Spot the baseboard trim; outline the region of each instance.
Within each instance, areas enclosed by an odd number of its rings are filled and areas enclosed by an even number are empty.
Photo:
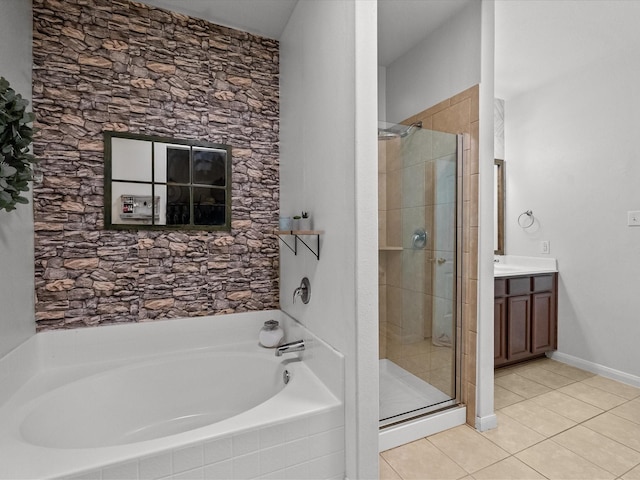
[[[483,417],[476,417],[475,427],[478,431],[482,432],[496,428],[498,425],[497,417],[494,413]]]
[[[608,367],[573,356],[562,352],[554,351],[547,355],[552,359],[590,372],[611,379],[636,387],[640,387],[640,377],[632,374],[627,373]]]

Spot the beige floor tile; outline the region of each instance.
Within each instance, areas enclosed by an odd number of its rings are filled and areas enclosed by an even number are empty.
[[[518,374],[524,377],[553,389],[557,389],[575,382],[573,379],[563,376],[541,367],[534,367],[518,372]]]
[[[640,428],[634,423],[608,412],[605,413],[583,423],[584,426],[637,451],[640,451]]]
[[[624,480],[640,480],[640,465],[626,473],[621,477]]]
[[[496,378],[507,375],[520,372],[528,369],[537,367],[542,360],[540,359],[537,359],[528,361],[516,364],[498,368],[494,370],[494,377]]]
[[[525,398],[498,385],[494,385],[494,410],[498,410],[507,406],[525,400]]]
[[[640,453],[625,446],[588,428],[579,425],[560,434],[553,438],[554,441],[598,466],[618,476],[623,474],[635,466],[640,462]]]
[[[610,412],[618,416],[626,419],[638,424],[640,424],[640,398],[639,398],[621,405],[611,410]]]
[[[597,375],[584,380],[583,383],[601,389],[629,400],[635,399],[640,396],[640,388],[635,387],[610,379]]]
[[[511,366],[515,371],[521,370],[525,370],[531,368],[536,368],[540,366],[544,363],[549,361],[549,359],[545,357],[540,357],[542,358],[538,358],[530,360],[515,364]]]
[[[542,395],[532,398],[531,401],[537,404],[574,421],[580,423],[599,414],[603,413],[603,410],[592,405],[581,401],[575,398],[556,391],[552,391]]]
[[[480,433],[466,425],[462,425],[429,437],[428,440],[440,450],[452,459],[469,473],[472,473],[507,457],[510,454],[483,437]]]
[[[529,428],[546,437],[550,437],[576,425],[576,422],[569,419],[543,407],[535,403],[531,400],[527,400],[504,408],[500,411]]]
[[[381,454],[383,458],[404,480],[459,479],[467,475],[467,472],[436,447],[425,439],[423,439],[386,451]]]
[[[545,479],[545,477],[514,457],[510,457],[501,461],[473,474],[473,478],[477,480],[522,480]]]
[[[525,398],[529,398],[551,391],[548,387],[523,377],[515,373],[496,378],[494,383]]]
[[[602,409],[607,410],[611,409],[626,402],[624,398],[589,385],[581,381],[558,389],[559,392],[573,397]]]
[[[538,472],[551,479],[561,479],[566,480],[575,479],[579,480],[598,479],[612,479],[616,477],[609,472],[604,470],[551,440],[547,440],[516,454],[517,458]]]
[[[595,374],[577,368],[554,360],[549,359],[545,362],[541,362],[539,366],[546,369],[558,374],[571,378],[576,381],[581,381],[585,379],[589,378],[595,375]]]
[[[513,369],[510,367],[502,367],[494,370],[494,378],[498,378],[503,376],[508,375],[513,373]]]
[[[483,432],[483,436],[511,454],[516,453],[544,440],[545,437],[501,412],[497,412],[498,427],[494,429]]]
[[[519,364],[502,367],[498,368],[494,370],[494,378],[498,378],[502,376],[513,374],[520,370],[524,368],[531,368],[531,366],[526,363],[524,364]]]
[[[382,480],[403,480],[384,459],[379,455],[379,479]]]

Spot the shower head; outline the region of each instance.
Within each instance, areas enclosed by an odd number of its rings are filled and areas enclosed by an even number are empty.
[[[422,127],[422,123],[420,120],[419,122],[415,122],[408,126],[400,135],[401,137],[405,137],[409,135],[415,131],[417,129],[421,129]]]
[[[389,140],[400,137],[400,134],[397,133],[386,129],[378,129],[378,140]]]
[[[406,137],[412,133],[417,129],[422,128],[422,122],[421,121],[410,124],[409,126],[403,125],[394,125],[390,127],[386,128],[378,128],[378,140],[389,140],[395,138],[402,138]]]

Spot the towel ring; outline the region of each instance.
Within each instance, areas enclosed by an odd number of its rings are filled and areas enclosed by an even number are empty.
[[[530,227],[534,224],[535,220],[532,210],[528,210],[519,215],[518,219],[518,223],[520,227],[525,229]],[[527,216],[529,220],[525,219],[522,219],[523,216]]]

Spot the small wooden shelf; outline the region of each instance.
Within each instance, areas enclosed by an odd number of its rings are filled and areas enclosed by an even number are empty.
[[[302,243],[309,251],[315,255],[319,261],[320,249],[320,235],[325,232],[321,230],[293,230],[289,231],[276,231],[276,233],[284,245],[285,245],[297,256],[298,245],[298,241]],[[307,243],[301,237],[304,236],[316,236],[316,244],[315,249]],[[294,240],[293,247],[282,237],[293,236]]]
[[[379,246],[378,250],[381,251],[402,251],[403,249],[403,247],[391,246]]]
[[[319,235],[324,234],[323,230],[287,230],[283,231],[276,231],[275,233],[280,236],[285,235]]]

